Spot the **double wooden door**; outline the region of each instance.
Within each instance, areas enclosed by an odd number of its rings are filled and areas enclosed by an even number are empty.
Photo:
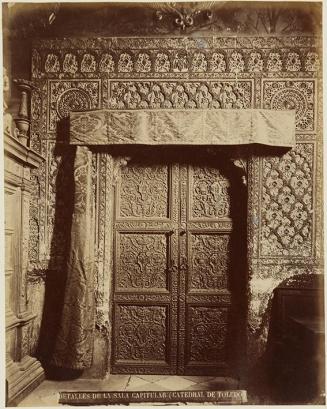
[[[228,277],[230,265],[230,241],[232,229],[230,210],[229,179],[221,173],[218,167],[187,163],[150,161],[145,159],[141,161],[132,160],[121,170],[115,191],[113,317],[112,373],[173,374],[221,374],[227,366],[231,296],[228,287]]]

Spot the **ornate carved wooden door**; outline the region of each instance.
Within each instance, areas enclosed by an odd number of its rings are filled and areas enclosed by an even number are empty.
[[[131,161],[121,172],[117,184],[115,198],[114,251],[113,354],[112,373],[195,374],[220,373],[226,364],[227,321],[230,298],[227,288],[227,277],[231,223],[229,216],[228,182],[217,169],[203,166],[180,165],[176,163],[138,163]]]
[[[227,366],[226,362],[228,337],[227,331],[230,300],[230,294],[228,290],[228,273],[230,253],[229,245],[231,229],[230,204],[228,189],[229,183],[217,168],[198,165],[191,166],[187,165],[180,168],[180,206],[179,254],[180,258],[179,267],[179,322],[178,337],[179,351],[178,372],[190,374],[223,374]]]

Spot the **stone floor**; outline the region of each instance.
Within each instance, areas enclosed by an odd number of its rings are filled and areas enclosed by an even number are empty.
[[[28,407],[63,406],[58,403],[58,392],[63,391],[157,391],[197,390],[215,390],[238,389],[238,381],[232,378],[205,376],[178,376],[156,375],[110,375],[107,379],[103,380],[87,379],[79,379],[71,381],[56,381],[46,380],[37,387],[33,392],[20,402],[19,407]]]

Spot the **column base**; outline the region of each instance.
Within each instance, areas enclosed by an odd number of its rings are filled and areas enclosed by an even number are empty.
[[[7,370],[6,375],[7,387],[6,406],[15,406],[42,382],[45,378],[44,371],[39,361],[35,358],[26,355],[20,362],[11,361],[7,363]]]

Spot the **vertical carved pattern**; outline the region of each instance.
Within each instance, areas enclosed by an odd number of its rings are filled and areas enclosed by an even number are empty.
[[[227,329],[227,308],[209,307],[189,307],[189,331],[190,343],[188,361],[205,362],[221,362],[224,358]]]
[[[120,256],[119,261],[118,288],[133,288],[137,289],[160,288],[167,288],[166,280],[167,258],[167,237],[163,234],[140,234],[121,234],[119,250]]]
[[[40,185],[39,178],[36,172],[31,171],[31,182],[33,187],[31,191],[31,196],[29,214],[29,230],[28,255],[29,261],[37,261],[39,254],[40,235],[39,222],[39,207],[40,189]]]
[[[193,186],[192,209],[192,218],[210,218],[225,217],[229,215],[230,207],[230,200],[228,192],[229,185],[229,181],[221,175],[218,169],[203,167],[195,167],[193,171]]]
[[[20,354],[21,352],[21,357],[24,357],[30,353],[30,335],[29,337],[30,331],[30,325],[28,324],[21,327],[21,347]]]
[[[121,175],[120,213],[120,217],[133,217],[137,218],[144,217],[151,217],[166,218],[168,215],[168,196],[169,192],[168,177],[168,168],[165,166],[156,166],[148,167],[137,165],[132,165],[122,169]]]
[[[195,234],[191,236],[191,263],[190,280],[189,285],[190,289],[221,289],[227,287],[229,252],[229,247],[230,235],[202,234]]]
[[[312,212],[313,192],[313,162],[314,146],[310,143],[299,143],[295,149],[287,153],[281,158],[273,157],[263,161],[262,232],[261,230],[261,254],[265,256],[285,255],[294,256],[311,256],[313,220]]]
[[[132,305],[128,306],[119,306],[119,324],[116,348],[117,348],[117,358],[121,360],[138,360],[142,361],[147,360],[153,360],[157,361],[166,359],[166,325],[167,316],[166,307],[160,306],[139,306]]]

